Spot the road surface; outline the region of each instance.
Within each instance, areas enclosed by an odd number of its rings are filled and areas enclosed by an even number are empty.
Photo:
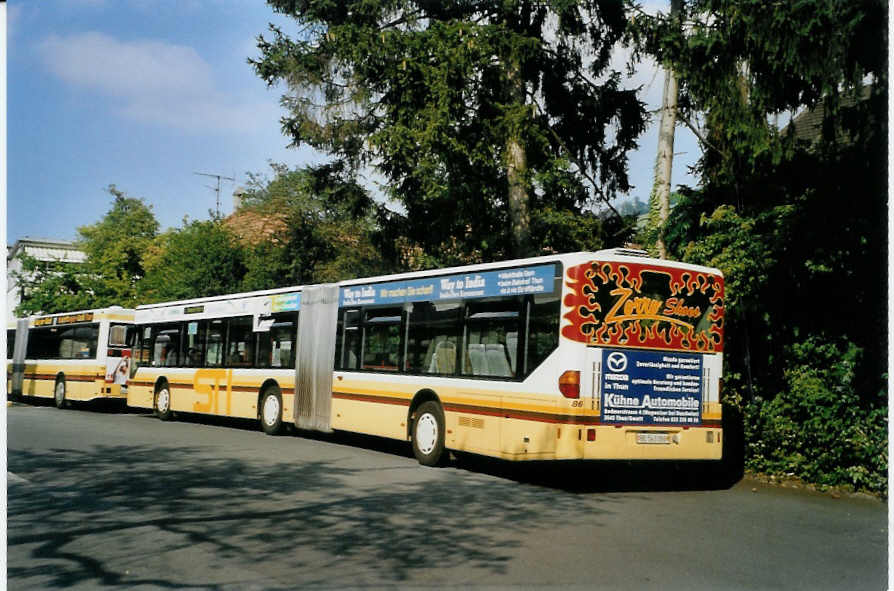
[[[887,516],[884,502],[776,488],[746,481],[722,490],[687,489],[670,476],[591,463],[530,468],[493,461],[467,461],[445,468],[419,467],[406,445],[357,436],[264,435],[251,423],[194,418],[164,423],[148,414],[17,405],[8,408],[8,585],[10,589],[74,588],[179,589],[411,588],[720,589],[884,589],[887,584]]]

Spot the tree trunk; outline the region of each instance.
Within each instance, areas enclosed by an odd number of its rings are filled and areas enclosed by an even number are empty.
[[[511,122],[509,135],[506,145],[505,158],[508,186],[507,202],[511,236],[512,253],[515,258],[522,258],[531,255],[530,239],[529,188],[527,178],[527,157],[525,147],[521,140],[521,128],[524,117],[522,113],[526,100],[524,84],[521,74],[521,66],[517,59],[511,59],[508,65],[507,75],[510,87],[509,91],[514,103],[519,109],[510,116],[517,119]]]
[[[677,116],[678,85],[675,73],[670,69],[666,70],[659,129],[658,148],[655,167],[655,183],[653,187],[654,199],[652,207],[657,209],[657,215],[658,235],[656,245],[659,257],[663,259],[667,259],[667,250],[665,240],[665,227],[669,214],[669,200],[672,170],[675,128]],[[679,14],[681,0],[671,0],[671,19]]]
[[[530,218],[528,208],[529,197],[526,179],[525,180],[527,165],[525,148],[517,137],[510,137],[507,143],[506,153],[508,186],[508,207],[513,255],[518,258],[530,255]]]

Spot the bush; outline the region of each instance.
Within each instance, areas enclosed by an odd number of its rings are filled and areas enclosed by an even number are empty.
[[[771,399],[756,398],[745,407],[746,467],[754,471],[779,475],[792,475],[820,485],[851,486],[855,489],[887,494],[887,417],[886,394],[881,383],[860,385],[855,377],[862,350],[850,342],[833,343],[814,337],[792,346],[788,352],[787,369],[784,376],[784,389]]]

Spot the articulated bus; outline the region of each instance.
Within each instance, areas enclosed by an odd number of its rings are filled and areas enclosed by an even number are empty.
[[[267,433],[276,433],[286,421],[307,430],[355,432],[409,441],[418,460],[427,466],[441,463],[450,449],[512,460],[592,459],[719,460],[722,454],[721,389],[725,284],[719,270],[650,258],[640,251],[613,249],[403,274],[137,307],[134,369],[128,390],[129,406],[154,409],[159,418],[169,419],[175,411],[257,419]]]
[[[57,314],[31,316],[9,322],[7,334],[7,392],[14,396],[29,396],[54,399],[55,406],[62,408],[70,401],[90,401],[100,399],[126,400],[126,385],[130,369],[131,351],[127,344],[128,332],[133,326],[134,310],[114,307]]]
[[[200,413],[262,420],[263,429],[271,434],[279,431],[283,419],[292,416],[296,370],[296,343],[301,288],[281,289],[192,300],[139,306],[135,315],[134,365],[128,388],[128,406],[140,408],[154,408],[158,417],[167,421],[176,412]]]

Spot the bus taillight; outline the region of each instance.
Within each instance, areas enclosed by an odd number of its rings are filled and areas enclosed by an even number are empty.
[[[571,399],[578,399],[580,396],[580,371],[576,370],[566,370],[559,378],[558,383],[561,394],[565,397]]]

